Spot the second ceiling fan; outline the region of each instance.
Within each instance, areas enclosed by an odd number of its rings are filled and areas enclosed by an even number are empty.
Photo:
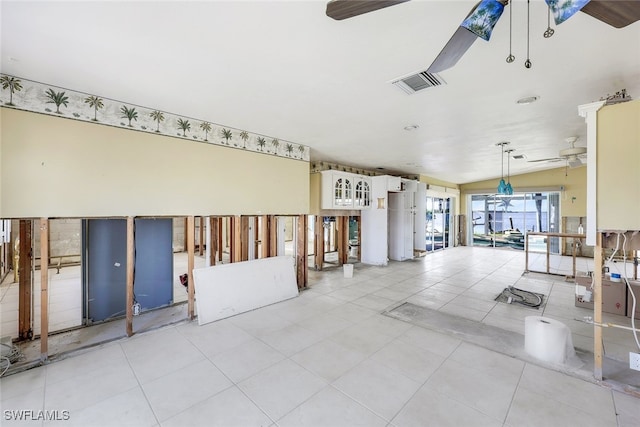
[[[478,37],[488,41],[494,27],[504,10],[505,6],[509,4],[509,0],[483,0],[475,5],[428,69],[427,73],[437,73],[454,66]],[[636,0],[625,1],[589,0],[545,0],[554,16],[555,24],[560,24],[579,11],[586,13],[593,17],[614,27],[621,28],[640,20],[640,1]],[[332,0],[327,4],[326,15],[337,20],[342,20],[405,2],[409,0]],[[554,31],[549,28],[545,33],[545,37],[552,35]],[[528,68],[532,65],[528,58],[524,65]],[[510,52],[507,62],[513,62],[513,57]]]

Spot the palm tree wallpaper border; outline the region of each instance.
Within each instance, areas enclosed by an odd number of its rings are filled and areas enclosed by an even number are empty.
[[[197,142],[210,144],[310,162],[310,150],[308,146],[282,140],[272,136],[261,135],[217,124],[212,121],[193,118],[115,100],[98,95],[79,92],[37,82],[10,75],[0,74],[0,105],[5,108],[10,108],[98,124],[117,127],[124,129],[163,135]]]

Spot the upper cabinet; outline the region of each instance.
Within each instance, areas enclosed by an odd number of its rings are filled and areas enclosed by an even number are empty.
[[[321,172],[322,178],[322,192],[321,209],[363,209],[371,206],[371,178],[351,173],[329,170]]]
[[[398,192],[403,190],[401,177],[393,176],[389,176],[387,181],[388,185],[388,191],[393,192]]]

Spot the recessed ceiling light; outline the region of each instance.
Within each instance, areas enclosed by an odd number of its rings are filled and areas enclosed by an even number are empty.
[[[516,101],[517,104],[521,105],[525,105],[533,103],[537,101],[540,97],[538,96],[531,96],[527,97],[521,98]]]
[[[412,125],[408,125],[404,127],[404,130],[408,131],[412,131],[418,129],[419,127],[419,125],[414,124]]]

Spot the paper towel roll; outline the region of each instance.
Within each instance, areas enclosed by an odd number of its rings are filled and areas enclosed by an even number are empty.
[[[564,364],[567,360],[575,355],[575,351],[573,347],[570,329],[564,324],[556,320],[539,316],[529,316],[525,318],[525,350],[529,355],[546,362],[558,364]]]

